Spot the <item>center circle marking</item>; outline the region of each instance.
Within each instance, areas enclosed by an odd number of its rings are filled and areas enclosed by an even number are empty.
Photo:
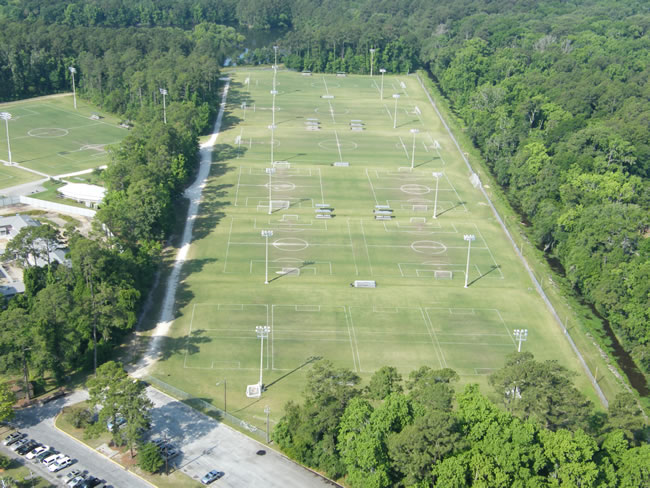
[[[425,185],[412,183],[408,184],[405,184],[400,187],[401,191],[408,194],[419,195],[423,195],[431,192],[431,188]]]
[[[293,252],[297,252],[305,249],[309,246],[308,242],[302,239],[296,238],[281,238],[273,241],[273,246],[277,249],[282,251]]]
[[[447,249],[445,245],[441,243],[436,241],[424,240],[414,241],[410,246],[413,251],[424,254],[433,255],[440,254],[444,253]]]
[[[271,183],[271,187],[273,191],[291,191],[295,189],[296,187],[294,183],[288,182],[274,181]],[[265,186],[267,189],[269,186],[268,182]]]
[[[36,128],[28,131],[28,135],[32,137],[43,138],[51,138],[62,137],[66,136],[70,132],[66,129],[60,128]]]

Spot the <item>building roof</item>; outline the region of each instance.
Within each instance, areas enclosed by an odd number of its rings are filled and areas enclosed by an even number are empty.
[[[1,234],[8,234],[11,239],[24,227],[31,226],[37,226],[41,224],[29,216],[25,215],[17,214],[16,215],[10,216],[0,217],[0,228],[6,229],[6,233],[2,232]]]
[[[87,202],[97,203],[101,202],[106,192],[105,188],[100,186],[82,183],[69,183],[58,189],[58,192],[61,193],[64,197],[80,201]]]

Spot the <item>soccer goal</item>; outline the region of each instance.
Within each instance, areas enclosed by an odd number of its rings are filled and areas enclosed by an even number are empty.
[[[261,395],[261,385],[259,384],[255,384],[251,385],[247,385],[246,394],[247,398],[259,398]]]
[[[287,275],[300,276],[300,268],[292,267],[283,267],[280,271],[276,271],[276,274],[283,275]]]
[[[272,210],[283,209],[289,209],[290,207],[290,201],[286,200],[271,200],[271,208]]]
[[[283,169],[290,169],[291,166],[289,161],[274,161],[272,164],[274,168]]]
[[[453,272],[448,270],[435,270],[434,275],[435,279],[452,279],[453,277]]]

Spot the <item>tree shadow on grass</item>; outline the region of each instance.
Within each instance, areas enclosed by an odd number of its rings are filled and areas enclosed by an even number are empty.
[[[202,272],[206,266],[217,262],[217,258],[205,258],[203,259],[192,259],[184,262],[181,271],[175,295],[174,308],[174,320],[181,316],[181,310],[185,308],[195,297],[193,290],[192,292],[185,278],[193,274]]]
[[[200,354],[200,345],[212,342],[214,339],[205,335],[206,331],[202,329],[193,329],[189,335],[178,337],[171,337],[167,336],[163,338],[162,347],[160,348],[156,359],[161,360],[166,360],[175,355],[186,354],[188,358],[196,354]]]

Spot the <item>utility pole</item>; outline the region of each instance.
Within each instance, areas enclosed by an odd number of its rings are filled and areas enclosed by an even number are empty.
[[[74,108],[77,109],[76,95],[74,74],[76,73],[76,68],[72,66],[68,68],[71,74],[72,79],[73,95]]]
[[[266,442],[269,443],[270,441],[270,422],[269,420],[270,408],[267,404],[267,407],[266,405],[264,411],[266,414]]]
[[[475,235],[468,234],[470,235],[464,235],[464,240],[468,242],[468,249],[467,260],[465,278],[465,283],[464,288],[468,288],[468,284],[469,266],[470,258],[471,242],[475,240]]]

